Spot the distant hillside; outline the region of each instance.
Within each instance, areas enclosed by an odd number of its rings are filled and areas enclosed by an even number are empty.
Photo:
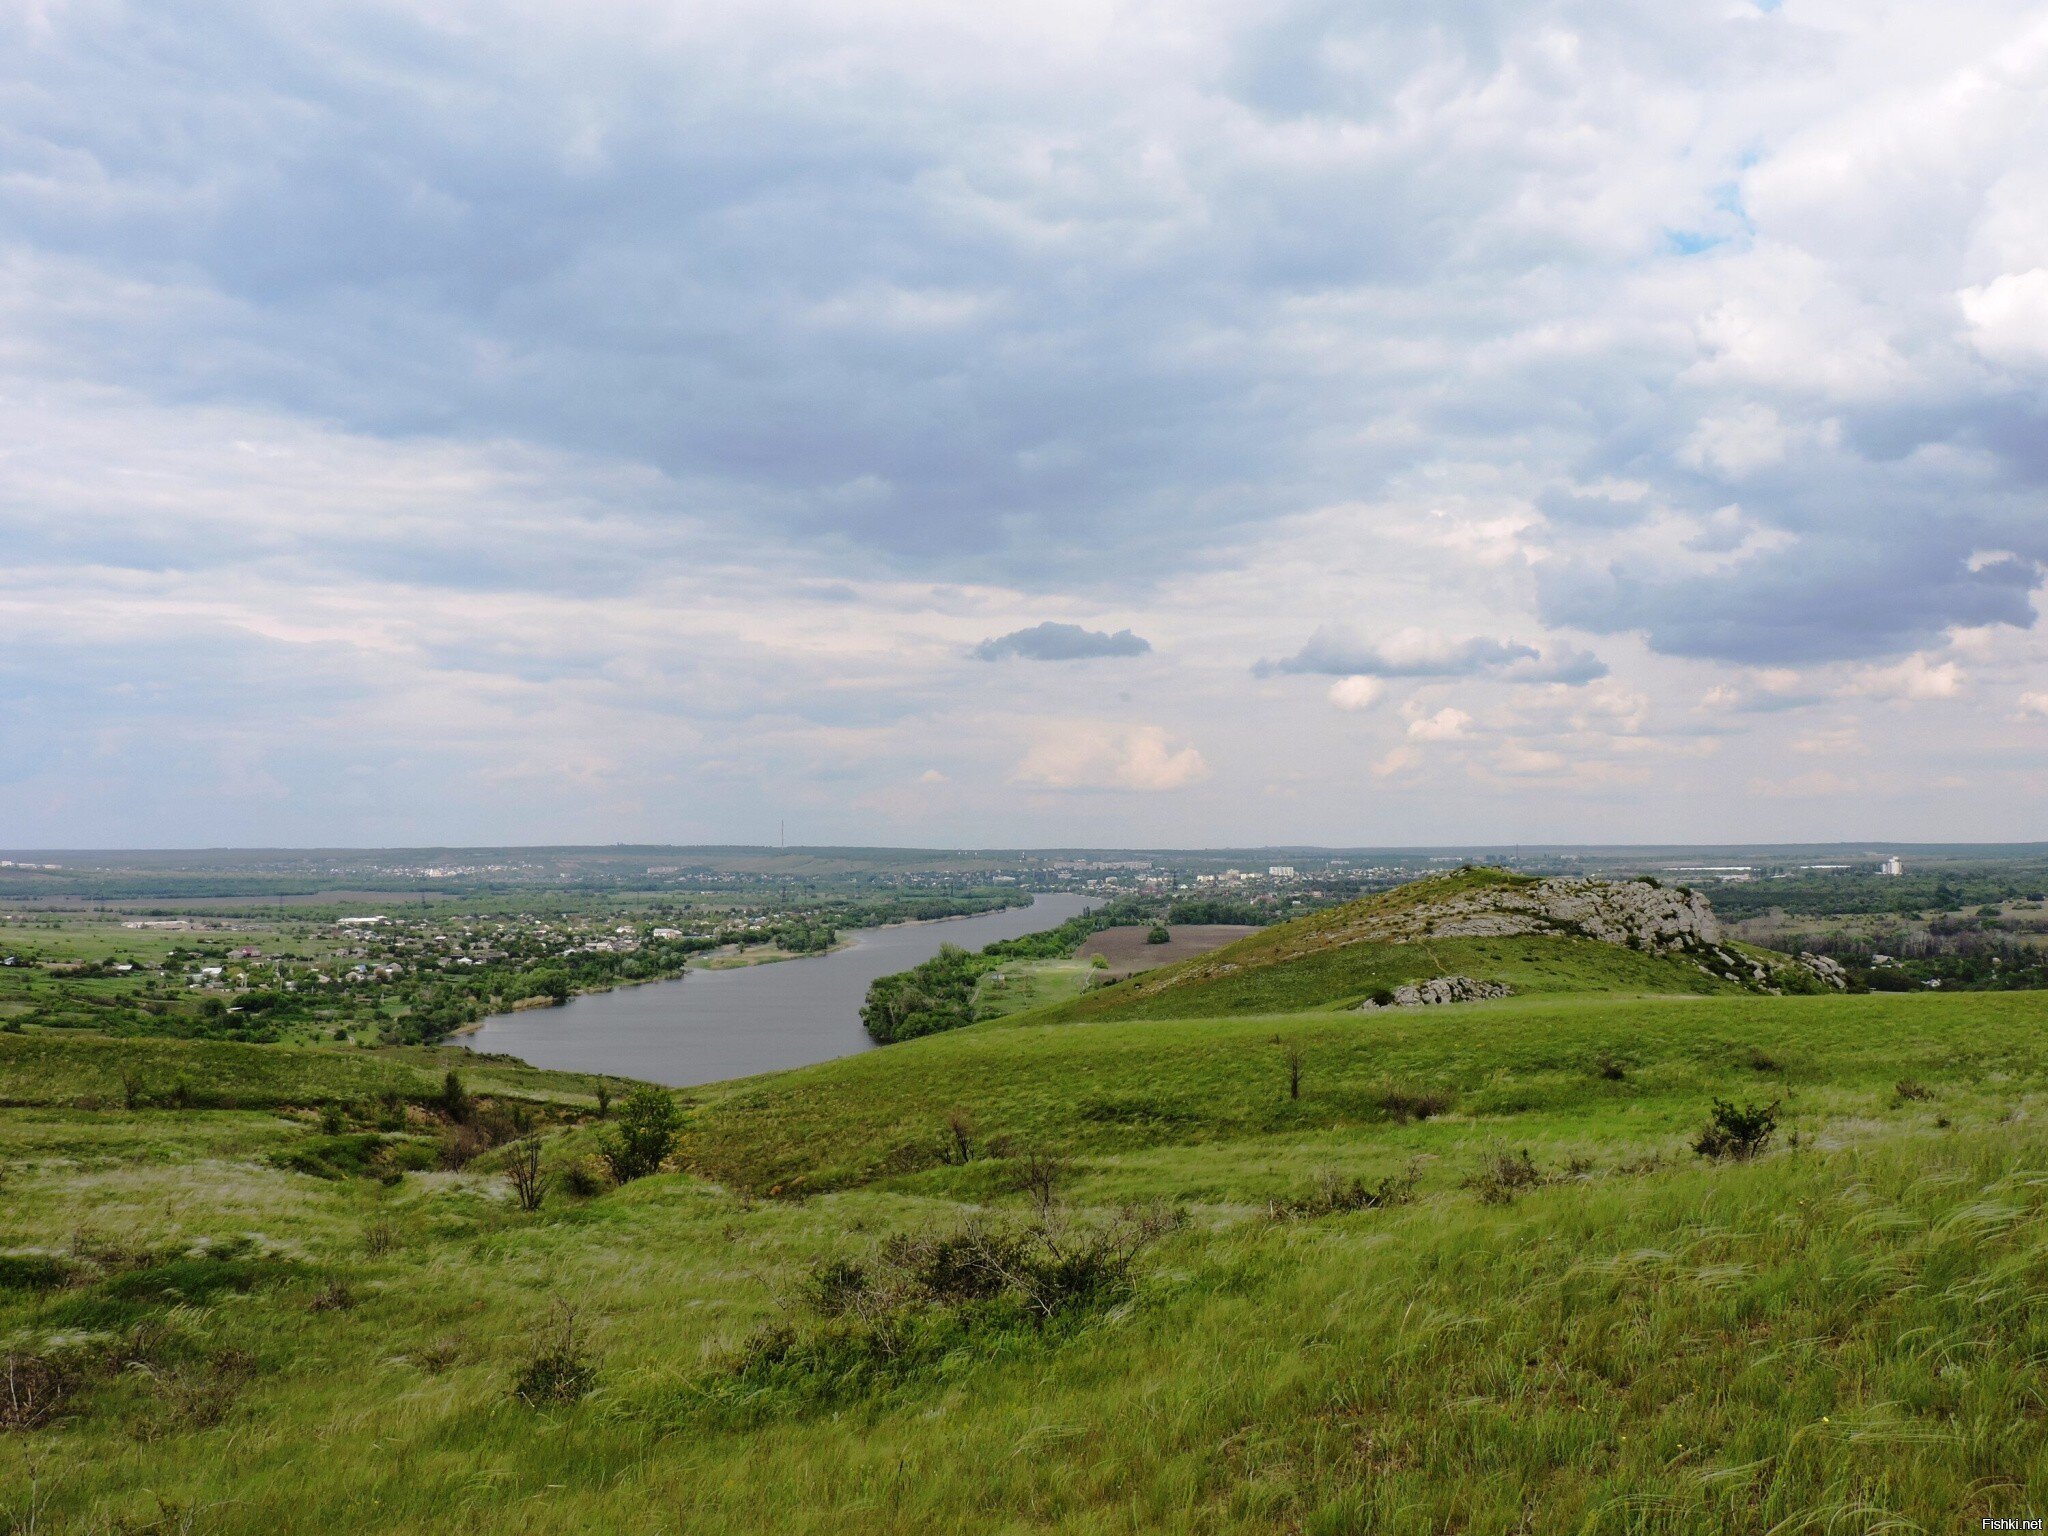
[[[1725,942],[1709,901],[1697,893],[1647,880],[1608,881],[1590,877],[1539,878],[1481,866],[1435,876],[1268,929],[1207,955],[1092,992],[1064,1008],[1065,1017],[1185,1017],[1368,1007],[1414,1001],[1404,990],[1446,977],[1458,982],[1437,991],[1652,994],[1822,990],[1833,984],[1789,956]]]

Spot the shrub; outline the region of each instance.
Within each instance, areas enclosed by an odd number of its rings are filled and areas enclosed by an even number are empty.
[[[451,1121],[459,1124],[469,1119],[472,1106],[472,1100],[463,1083],[459,1073],[451,1068],[446,1074],[436,1102],[439,1109]]]
[[[1510,1205],[1518,1194],[1541,1185],[1545,1180],[1530,1154],[1525,1150],[1515,1153],[1499,1153],[1489,1158],[1478,1171],[1465,1181],[1465,1187],[1473,1191],[1482,1203],[1492,1205]]]
[[[0,1254],[0,1291],[36,1291],[57,1289],[66,1284],[71,1274],[71,1266],[58,1256],[41,1254]]]
[[[1752,1104],[1740,1107],[1718,1098],[1714,1101],[1709,1123],[1694,1143],[1695,1150],[1702,1156],[1746,1161],[1760,1154],[1768,1144],[1777,1126],[1777,1100],[1765,1105]]]
[[[0,1356],[0,1431],[35,1429],[50,1421],[80,1385],[78,1374],[64,1358],[54,1353],[8,1352]]]
[[[308,1303],[308,1310],[313,1312],[344,1311],[352,1310],[356,1304],[356,1298],[352,1288],[344,1279],[336,1278],[330,1280],[316,1291]]]
[[[1162,945],[1170,943],[1172,936],[1170,931],[1165,925],[1155,924],[1148,931],[1146,941],[1147,945]]]
[[[1049,1219],[1058,1199],[1058,1187],[1070,1177],[1073,1170],[1071,1162],[1059,1154],[1040,1148],[1032,1148],[1017,1159],[1012,1173],[1015,1188],[1028,1196],[1042,1218]]]
[[[1040,1340],[1129,1295],[1135,1261],[1147,1246],[1182,1220],[1177,1212],[1126,1210],[1106,1221],[1083,1224],[1050,1219],[1019,1228],[976,1222],[947,1233],[892,1236],[865,1262],[837,1256],[818,1265],[804,1281],[796,1301],[804,1317],[759,1332],[681,1396],[686,1410],[728,1422],[754,1423],[777,1410],[837,1404],[885,1389],[931,1369],[963,1350],[987,1348],[1005,1337]]]
[[[657,1173],[676,1145],[681,1117],[669,1092],[651,1085],[635,1090],[619,1108],[615,1131],[604,1138],[600,1152],[614,1179],[622,1183]]]
[[[603,1193],[611,1184],[602,1168],[584,1158],[561,1167],[558,1177],[563,1191],[576,1198],[590,1198]]]
[[[942,1137],[940,1156],[942,1162],[949,1165],[964,1165],[973,1159],[973,1120],[961,1109],[948,1112],[945,1130]]]
[[[1896,1098],[1901,1102],[1932,1100],[1935,1096],[1934,1091],[1926,1085],[1913,1078],[1905,1078],[1896,1082],[1894,1090]]]
[[[346,1120],[340,1104],[329,1102],[322,1105],[319,1116],[320,1127],[323,1134],[330,1137],[339,1136],[346,1129]]]
[[[516,1200],[521,1211],[534,1212],[541,1208],[544,1197],[541,1142],[538,1137],[526,1136],[512,1146],[507,1164],[508,1175],[512,1183]]]
[[[1417,1166],[1411,1163],[1403,1173],[1389,1176],[1372,1184],[1357,1175],[1347,1180],[1334,1172],[1323,1174],[1305,1195],[1272,1202],[1268,1210],[1273,1219],[1311,1219],[1352,1212],[1405,1205],[1412,1202],[1419,1175]]]
[[[1377,1095],[1380,1109],[1398,1124],[1405,1124],[1412,1120],[1427,1120],[1448,1111],[1454,1103],[1454,1096],[1447,1091],[1388,1089]]]
[[[565,1302],[555,1301],[547,1321],[536,1329],[531,1349],[514,1382],[512,1396],[531,1407],[569,1404],[586,1396],[595,1384],[596,1370],[579,1332],[577,1310]]]
[[[365,1254],[373,1258],[383,1257],[395,1251],[399,1244],[398,1233],[393,1223],[388,1218],[377,1218],[365,1227],[362,1238]]]

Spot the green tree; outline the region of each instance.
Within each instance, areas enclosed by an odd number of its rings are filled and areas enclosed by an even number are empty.
[[[601,1154],[616,1179],[623,1183],[656,1173],[675,1147],[682,1119],[672,1096],[661,1088],[650,1086],[635,1090],[618,1108],[615,1131],[602,1138]]]

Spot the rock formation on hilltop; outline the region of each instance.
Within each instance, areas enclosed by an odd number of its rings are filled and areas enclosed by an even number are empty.
[[[1840,990],[1846,985],[1845,972],[1822,957],[1774,957],[1729,943],[1705,895],[1644,877],[1612,880],[1591,876],[1532,877],[1494,869],[1468,868],[1421,880],[1284,926],[1255,943],[1255,955],[1234,946],[1211,964],[1174,969],[1138,986],[1140,992],[1216,979],[1248,965],[1268,966],[1351,944],[1417,944],[1437,940],[1537,937],[1589,940],[1687,962],[1705,975],[1762,992]],[[1477,998],[1468,988],[1493,984],[1447,975],[1412,985],[1392,1006],[1415,1006]]]
[[[1378,913],[1344,933],[1343,941],[1409,942],[1433,938],[1495,937],[1534,934],[1576,935],[1643,951],[1663,953],[1720,944],[1721,928],[1706,898],[1692,891],[1665,887],[1645,880],[1610,881],[1589,877],[1554,877],[1517,884],[1504,883]]]

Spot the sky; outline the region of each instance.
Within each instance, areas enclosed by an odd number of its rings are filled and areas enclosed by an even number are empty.
[[[749,0],[749,4],[0,0],[0,847],[677,841],[944,846],[2021,839],[2048,836],[2048,648],[2037,620],[2048,550],[2048,20],[2037,3],[1176,0],[1166,3]]]

